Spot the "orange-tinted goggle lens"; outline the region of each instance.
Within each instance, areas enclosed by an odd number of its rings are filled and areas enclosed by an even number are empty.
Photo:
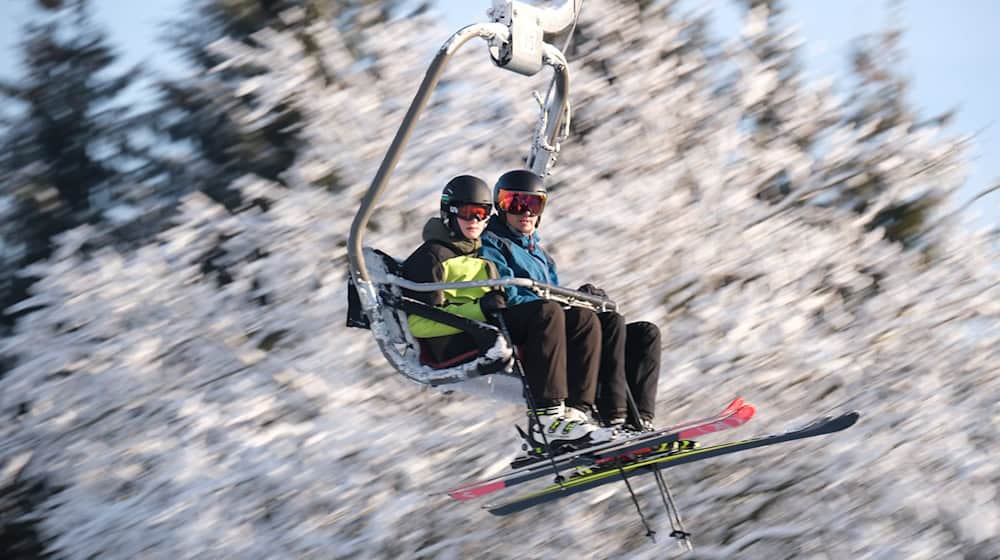
[[[490,215],[490,209],[491,208],[479,205],[467,204],[459,207],[455,213],[458,217],[464,220],[470,221],[474,220],[479,221],[485,221],[489,219]]]
[[[544,208],[546,200],[546,195],[541,193],[534,193],[515,191],[500,190],[498,194],[497,202],[499,209],[507,213],[518,215],[529,212],[534,215],[540,215]]]

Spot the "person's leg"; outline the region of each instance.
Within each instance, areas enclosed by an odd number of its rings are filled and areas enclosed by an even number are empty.
[[[584,410],[590,410],[595,403],[598,371],[600,366],[601,350],[601,330],[600,321],[592,310],[573,307],[565,310],[565,324],[567,361],[566,365],[567,397],[566,404]]]
[[[616,418],[626,418],[628,409],[625,354],[626,344],[626,329],[624,317],[617,312],[604,312],[598,314],[601,327],[601,357],[598,377],[597,406],[601,420],[607,424]]]
[[[520,349],[523,366],[537,409],[557,405],[567,398],[566,370],[567,364],[565,318],[561,308],[556,304],[542,300],[538,300],[510,307],[503,311],[503,316],[511,336],[513,344]]]
[[[573,314],[573,329],[571,337],[567,332],[567,316],[560,305],[547,301],[538,301],[511,307],[504,311],[504,317],[511,334],[512,342],[520,348],[523,359],[522,363],[531,388],[535,409],[527,411],[538,423],[529,420],[529,442],[534,454],[540,454],[544,448],[544,440],[557,447],[549,449],[554,452],[567,446],[587,445],[608,439],[609,435],[602,432],[595,439],[596,427],[586,419],[567,413],[562,403],[574,404],[574,399],[584,398],[589,405],[593,403],[599,354],[587,357],[572,356],[572,360],[568,360],[567,344],[583,344],[582,340],[593,341],[599,353],[599,325],[593,313],[589,322]],[[574,378],[572,386],[567,384],[568,363],[575,365],[582,359],[593,371],[582,381]],[[586,360],[593,361],[592,367]],[[539,430],[545,433],[544,439]]]
[[[627,324],[626,331],[625,368],[628,384],[631,390],[643,420],[651,421],[655,415],[655,407],[661,363],[660,330],[655,324],[647,322],[635,322]]]

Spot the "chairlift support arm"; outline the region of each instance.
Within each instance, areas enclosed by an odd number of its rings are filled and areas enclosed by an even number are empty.
[[[537,174],[546,175],[559,141],[559,132],[564,113],[568,113],[568,94],[569,80],[567,63],[561,51],[543,40],[546,33],[557,33],[569,27],[574,20],[575,0],[566,0],[556,8],[541,9],[519,1],[495,0],[491,12],[494,22],[469,25],[452,35],[436,53],[370,186],[352,223],[348,245],[350,272],[362,294],[362,301],[371,301],[371,289],[369,276],[362,252],[364,234],[378,198],[382,194],[419,117],[437,85],[447,63],[464,44],[474,37],[481,37],[490,44],[495,63],[499,66],[523,74],[534,74],[544,65],[552,66],[554,71],[552,93],[546,100],[528,159],[529,165]],[[501,53],[505,44],[510,51],[510,58]],[[549,152],[540,157],[540,151]]]

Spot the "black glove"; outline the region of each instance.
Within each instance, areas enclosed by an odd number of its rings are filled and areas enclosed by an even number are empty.
[[[506,309],[507,305],[507,299],[504,291],[494,290],[487,293],[479,299],[479,305],[484,315],[488,317],[493,314],[501,310]]]
[[[594,296],[599,297],[606,298],[607,294],[604,290],[589,283],[579,286],[578,291]]]

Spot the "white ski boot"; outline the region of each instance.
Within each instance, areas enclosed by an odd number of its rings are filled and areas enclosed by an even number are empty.
[[[579,449],[593,444],[610,440],[613,436],[613,431],[599,427],[583,412],[574,407],[559,406],[533,410],[528,413],[533,414],[537,420],[537,424],[529,421],[529,443],[533,449],[544,449],[545,439],[553,449],[561,450],[570,449]],[[544,440],[539,431],[539,426],[545,433]]]

